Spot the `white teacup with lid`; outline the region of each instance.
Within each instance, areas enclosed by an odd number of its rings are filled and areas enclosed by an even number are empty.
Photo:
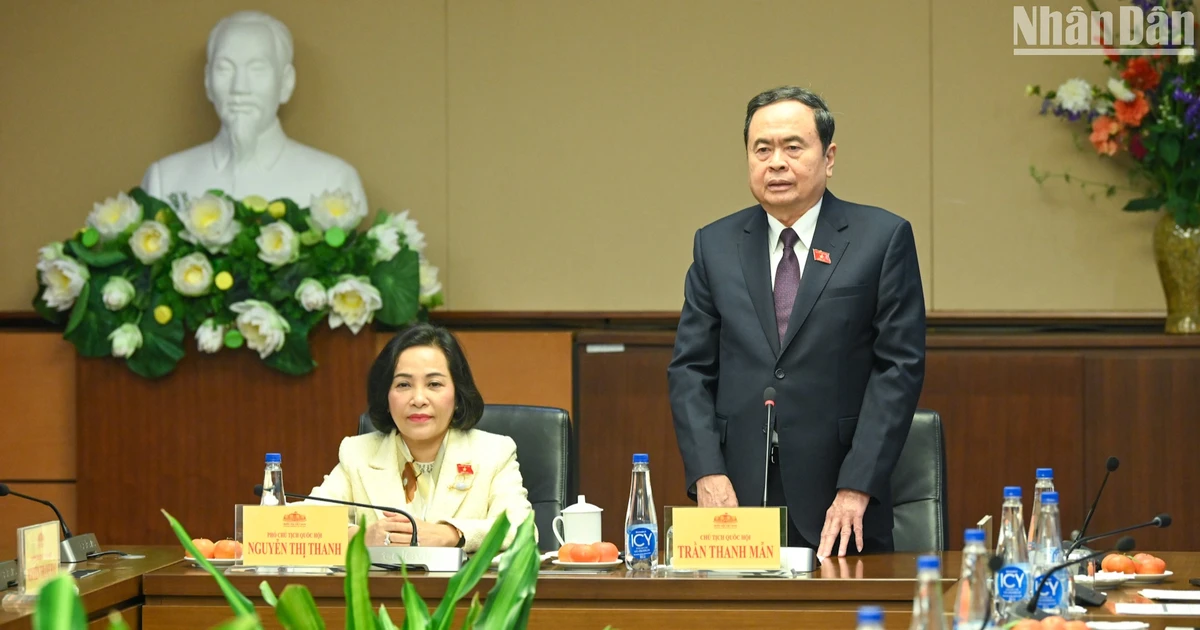
[[[589,544],[601,541],[601,522],[602,508],[587,503],[584,495],[579,495],[577,503],[564,508],[560,516],[556,516],[552,524],[553,533],[561,546],[567,543]]]

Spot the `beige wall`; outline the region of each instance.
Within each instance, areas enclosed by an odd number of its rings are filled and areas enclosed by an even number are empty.
[[[554,0],[358,0],[354,2],[267,0],[257,5],[283,19],[294,31],[299,82],[293,101],[281,114],[288,134],[356,164],[373,208],[412,209],[428,236],[430,258],[442,268],[448,308],[466,310],[678,310],[694,229],[753,202],[746,188],[741,128],[746,100],[756,92],[785,82],[811,86],[826,95],[837,117],[838,167],[832,186],[841,197],[891,208],[914,223],[929,306],[936,310],[1163,310],[1149,245],[1153,217],[1121,213],[1119,200],[1091,201],[1066,185],[1038,187],[1027,174],[1031,162],[1120,182],[1121,174],[1074,147],[1067,125],[1037,116],[1037,102],[1022,95],[1026,82],[1054,85],[1073,75],[1102,77],[1097,58],[1019,58],[1011,54],[1011,2],[915,0],[880,4],[741,0],[612,0],[600,4]],[[0,310],[28,310],[36,248],[79,227],[94,201],[137,184],[151,160],[210,138],[218,128],[201,86],[206,33],[219,17],[248,5],[233,1],[189,2],[44,0],[0,3],[0,150]]]

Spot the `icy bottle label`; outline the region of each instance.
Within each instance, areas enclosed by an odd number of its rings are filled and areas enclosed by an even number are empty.
[[[1037,608],[1042,609],[1060,609],[1065,610],[1063,603],[1065,592],[1064,578],[1066,578],[1065,571],[1061,570],[1049,576],[1040,590],[1038,595],[1037,604]]]
[[[656,553],[656,532],[654,527],[650,525],[636,525],[630,527],[627,531],[627,552],[633,559],[642,560],[649,559]]]
[[[1007,602],[1016,602],[1026,599],[1030,591],[1030,573],[1028,567],[1019,564],[1004,566],[996,575],[995,580],[997,598]]]

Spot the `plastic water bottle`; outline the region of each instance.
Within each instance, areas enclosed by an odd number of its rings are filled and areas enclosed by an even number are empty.
[[[262,496],[260,505],[269,506],[286,505],[281,462],[281,455],[277,453],[266,453]]]
[[[635,571],[654,571],[658,565],[658,530],[655,505],[651,486],[648,454],[634,454],[631,484],[625,524],[625,563],[628,570]]]
[[[984,543],[986,533],[981,529],[966,529],[965,534],[965,542],[963,550],[958,594],[954,607],[954,628],[969,628],[973,630],[981,630],[983,622],[991,616],[987,609],[989,601],[988,582],[989,573],[988,566],[988,551]]]
[[[1003,566],[994,577],[995,609],[996,624],[1000,625],[1020,618],[1018,611],[1026,606],[1031,595],[1032,583],[1031,567],[1029,562],[1028,549],[1024,526],[1021,488],[1016,486],[1004,487],[1004,498],[1000,519],[996,554],[1003,559]]]
[[[1035,588],[1047,570],[1065,560],[1059,514],[1059,496],[1057,492],[1046,492],[1042,494],[1042,505],[1031,556]],[[1036,607],[1069,619],[1069,606],[1074,598],[1073,580],[1069,569],[1058,569],[1048,578],[1038,593],[1034,595],[1037,599]]]
[[[940,581],[940,557],[936,555],[926,555],[918,557],[917,568],[917,582],[913,605],[912,621],[910,625],[910,630],[947,630],[943,610],[942,591]]]
[[[884,630],[883,621],[883,610],[878,606],[861,606],[858,610],[857,623],[856,630]]]
[[[1034,489],[1033,500],[1031,508],[1031,516],[1027,538],[1030,552],[1033,547],[1037,522],[1040,517],[1042,503],[1041,498],[1042,493],[1055,491],[1055,487],[1053,481],[1053,468],[1038,468],[1036,471],[1036,481]]]

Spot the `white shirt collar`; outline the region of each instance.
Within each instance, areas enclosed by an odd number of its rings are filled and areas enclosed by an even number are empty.
[[[802,215],[791,227],[799,237],[799,242],[807,249],[811,249],[817,222],[823,200],[823,195],[815,205]],[[771,252],[783,247],[779,236],[786,227],[778,219],[766,212],[768,225],[768,241]]]
[[[277,117],[273,124],[259,137],[253,162],[258,167],[264,170],[271,170],[282,154],[288,140]],[[212,155],[215,168],[219,171],[224,169],[233,157],[232,141],[227,130],[223,127],[212,143]]]

